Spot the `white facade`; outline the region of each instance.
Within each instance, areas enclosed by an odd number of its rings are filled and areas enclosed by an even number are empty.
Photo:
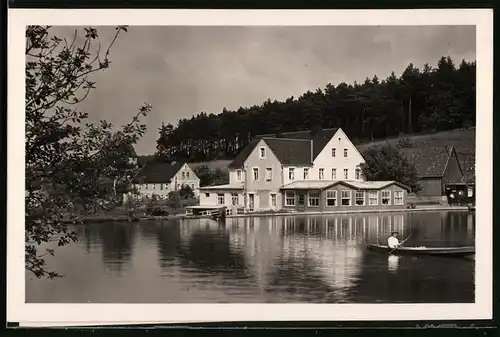
[[[343,131],[339,128],[332,138],[322,150],[310,166],[298,166],[282,165],[263,139],[258,143],[246,159],[242,168],[229,170],[229,185],[221,186],[219,191],[214,190],[215,187],[210,187],[210,190],[202,189],[200,197],[200,205],[213,206],[222,205],[220,201],[224,201],[224,206],[232,206],[231,192],[223,190],[236,186],[241,186],[243,191],[239,192],[238,205],[255,210],[282,209],[282,195],[279,190],[283,186],[296,181],[312,181],[323,180],[328,181],[337,180],[362,181],[366,180],[361,173],[360,164],[365,162],[361,154]]]
[[[170,182],[158,183],[149,183],[145,182],[141,184],[134,184],[141,197],[146,198],[152,198],[153,194],[157,196],[162,199],[167,199],[169,192],[180,190],[183,185],[188,185],[193,191],[195,197],[198,197],[200,192],[200,179],[196,175],[194,171],[185,163],[173,177],[172,177]]]

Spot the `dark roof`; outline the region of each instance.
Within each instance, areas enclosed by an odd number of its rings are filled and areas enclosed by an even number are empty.
[[[266,143],[282,164],[289,165],[308,165],[312,164],[311,159],[311,141],[294,139],[278,138],[262,138]]]
[[[447,149],[446,147],[437,147],[426,144],[419,144],[418,146],[410,148],[404,148],[400,150],[410,162],[414,163],[419,177],[421,178],[426,177],[442,177],[443,174],[449,159],[454,160],[449,156],[457,156],[453,146]]]
[[[283,135],[279,138],[296,139],[309,140],[313,140],[313,160],[317,157],[327,144],[332,138],[338,130],[338,128],[332,128],[328,129],[323,129],[319,131],[314,135],[309,131],[301,131],[281,133]],[[256,137],[276,138],[276,134],[269,134],[267,135],[261,135]]]
[[[241,168],[247,158],[261,139],[261,137],[255,137],[236,157],[233,161],[229,166],[230,170],[231,169]]]
[[[303,140],[313,140],[313,160],[315,159],[335,134],[339,128],[337,128],[319,130],[314,136],[310,131],[285,132],[279,138],[274,134],[258,135],[243,149],[229,166],[232,169],[242,167],[245,161],[260,140],[264,138],[268,145],[278,158],[284,164],[291,164],[302,165],[311,164],[310,143]],[[295,141],[293,146],[289,146],[291,141]]]
[[[147,163],[136,175],[133,180],[134,183],[167,183],[171,181],[171,180],[184,164],[183,162],[174,162],[170,163]]]

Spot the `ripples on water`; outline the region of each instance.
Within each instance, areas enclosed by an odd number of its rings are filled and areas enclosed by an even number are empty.
[[[26,302],[85,302],[132,303],[233,302],[375,303],[419,302],[429,303],[450,302],[474,302],[474,260],[463,258],[393,256],[365,250],[365,243],[385,242],[391,230],[398,230],[402,239],[413,233],[405,245],[445,246],[474,245],[474,215],[463,212],[421,213],[408,213],[305,217],[280,217],[227,219],[225,225],[206,219],[199,220],[138,223],[113,223],[82,225],[73,227],[79,235],[80,242],[56,249],[56,255],[48,261],[49,266],[66,276],[60,279],[39,280],[26,273]]]

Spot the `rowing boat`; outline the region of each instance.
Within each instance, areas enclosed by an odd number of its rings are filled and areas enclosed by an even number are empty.
[[[396,249],[391,248],[385,245],[373,244],[368,244],[367,248],[372,250],[377,251],[400,255],[428,255],[451,256],[466,256],[475,254],[475,246],[455,247],[400,247]]]

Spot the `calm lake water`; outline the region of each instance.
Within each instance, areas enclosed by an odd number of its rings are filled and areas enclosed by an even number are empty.
[[[365,243],[385,243],[390,232],[398,229],[401,240],[412,234],[406,245],[445,246],[474,245],[475,216],[466,212],[414,212],[373,214],[252,218],[227,219],[225,225],[207,219],[197,220],[134,223],[111,223],[79,225],[72,228],[79,234],[80,242],[56,249],[56,255],[48,260],[48,266],[63,274],[63,278],[51,280],[39,279],[26,273],[26,302],[161,303],[225,302],[240,303],[298,302],[321,303],[394,303],[398,302],[457,303],[474,302],[474,260],[467,258],[394,256],[365,250]]]

